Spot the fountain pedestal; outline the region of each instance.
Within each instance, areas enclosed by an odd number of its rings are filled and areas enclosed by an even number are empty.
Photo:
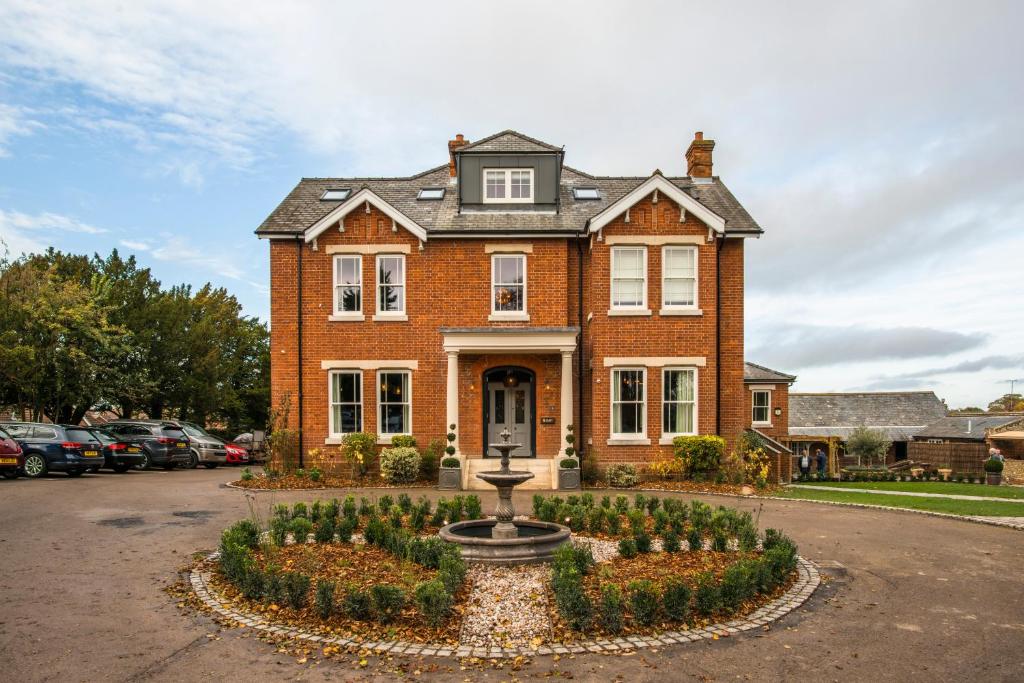
[[[514,521],[515,513],[511,495],[516,486],[534,477],[532,472],[509,470],[510,452],[520,445],[509,443],[511,434],[506,428],[501,434],[503,442],[491,446],[501,453],[501,469],[494,471],[482,472],[476,475],[480,479],[496,487],[498,492],[498,501],[496,509],[496,520],[485,519],[464,521],[447,525],[438,532],[443,540],[460,545],[463,558],[469,561],[506,565],[542,562],[550,561],[558,547],[570,540],[570,529],[554,523],[526,520]]]
[[[510,471],[510,452],[522,445],[509,443],[511,435],[506,427],[500,434],[503,443],[490,445],[501,453],[501,470],[482,472],[475,475],[480,479],[496,487],[498,492],[498,503],[496,509],[497,522],[492,531],[492,538],[510,539],[518,537],[518,531],[513,522],[515,512],[511,498],[514,487],[534,477],[533,473],[525,471]]]

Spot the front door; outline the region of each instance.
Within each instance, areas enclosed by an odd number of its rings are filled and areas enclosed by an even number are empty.
[[[487,456],[500,457],[500,453],[489,445],[502,442],[500,434],[507,428],[511,435],[510,442],[521,445],[510,453],[512,457],[533,457],[532,430],[532,384],[528,382],[520,382],[514,387],[507,386],[502,382],[488,382],[487,387],[488,408],[487,443]]]

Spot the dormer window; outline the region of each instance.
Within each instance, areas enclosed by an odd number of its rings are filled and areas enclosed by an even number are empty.
[[[445,188],[423,188],[419,190],[418,197],[419,200],[439,200],[443,199],[445,192]]]
[[[483,203],[533,203],[533,168],[528,169],[484,169],[483,174],[484,195]]]

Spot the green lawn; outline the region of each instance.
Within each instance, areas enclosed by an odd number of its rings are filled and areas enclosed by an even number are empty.
[[[786,487],[779,490],[775,495],[782,497],[809,500],[842,502],[920,510],[967,516],[1003,516],[1024,517],[1024,503],[1007,501],[977,501],[878,494],[804,489]]]
[[[978,484],[928,482],[847,482],[799,482],[803,486],[824,486],[844,488],[930,493],[941,494],[982,496],[1024,500],[1024,487],[990,486]]]

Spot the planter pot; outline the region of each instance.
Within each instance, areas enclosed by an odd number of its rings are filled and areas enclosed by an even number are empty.
[[[439,472],[438,489],[443,490],[461,490],[461,467],[440,467]]]
[[[559,468],[558,473],[558,488],[561,490],[574,490],[581,488],[581,471],[579,468],[565,469]]]
[[[938,473],[941,479],[945,481],[949,481],[951,477],[952,473],[952,469],[944,468],[938,469]]]
[[[996,486],[1001,485],[1002,473],[994,473],[990,472],[986,474],[986,484]]]

